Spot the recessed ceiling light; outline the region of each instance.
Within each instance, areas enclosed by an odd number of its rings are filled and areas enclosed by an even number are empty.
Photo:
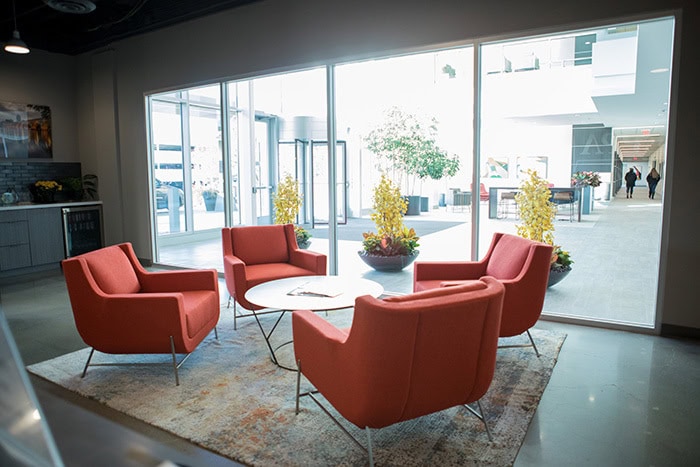
[[[650,73],[659,73],[668,72],[669,70],[669,68],[658,68],[650,70]]]

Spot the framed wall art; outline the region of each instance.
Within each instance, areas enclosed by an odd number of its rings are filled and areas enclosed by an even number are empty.
[[[52,158],[51,115],[49,106],[4,102],[0,101],[0,160],[15,159],[41,159]]]

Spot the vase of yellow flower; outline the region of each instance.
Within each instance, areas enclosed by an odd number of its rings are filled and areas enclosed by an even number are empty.
[[[408,228],[404,225],[403,218],[407,209],[407,200],[401,195],[398,187],[383,174],[380,182],[375,188],[373,194],[373,211],[370,217],[375,223],[378,232],[363,232],[363,249],[357,253],[365,263],[376,270],[386,272],[396,272],[400,271],[413,262],[420,252],[417,250],[419,238],[413,228]]]
[[[573,262],[569,252],[554,244],[554,223],[556,211],[556,207],[551,201],[551,192],[546,181],[538,176],[536,171],[528,170],[526,179],[521,183],[519,192],[515,196],[518,208],[521,224],[516,226],[517,234],[524,238],[548,244],[553,246],[553,252],[550,264],[550,272],[548,282],[548,288],[562,280],[570,273]]]
[[[63,189],[62,185],[53,180],[41,180],[36,182],[32,185],[30,185],[30,191],[33,197],[34,202],[40,204],[53,203],[55,200],[55,194]]]
[[[295,224],[303,202],[303,196],[299,190],[299,183],[291,175],[287,174],[278,184],[277,189],[273,197],[274,215],[274,224]],[[294,230],[299,248],[305,249],[309,247],[311,234],[299,225],[295,225]]]

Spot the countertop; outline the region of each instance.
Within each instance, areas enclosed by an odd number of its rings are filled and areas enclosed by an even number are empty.
[[[10,205],[0,205],[0,212],[4,211],[24,209],[51,208],[56,207],[64,208],[62,207],[70,207],[87,206],[99,204],[102,204],[102,201],[96,200],[91,201],[70,201],[51,203],[43,204],[28,202],[22,202]]]

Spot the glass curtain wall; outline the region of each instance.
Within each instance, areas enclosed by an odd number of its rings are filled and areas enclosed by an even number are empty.
[[[555,189],[571,189],[572,176],[580,172],[596,172],[601,185],[578,190],[573,205],[558,205],[554,241],[571,252],[575,264],[569,277],[547,291],[544,314],[642,326],[653,326],[659,260],[668,103],[673,29],[673,19],[651,21],[479,44],[479,70],[474,73],[474,50],[472,46],[333,65],[336,135],[335,197],[337,203],[338,273],[379,279],[389,291],[408,292],[412,286],[411,267],[399,273],[376,273],[357,254],[362,248],[362,233],[376,230],[370,218],[372,193],[382,173],[388,174],[406,197],[419,199],[419,207],[403,219],[420,237],[420,260],[464,260],[483,257],[494,231],[514,233],[519,220],[514,197],[527,169],[533,169]],[[327,125],[326,71],[325,67],[227,83],[156,95],[150,97],[155,214],[159,242],[195,232],[217,232],[222,225],[273,223],[272,202],[278,182],[288,174],[298,182],[304,201],[296,222],[311,232],[311,249],[328,254],[330,182]],[[386,137],[403,128],[428,139],[459,164],[455,172],[432,177],[400,170],[370,148],[372,139]],[[663,176],[653,199],[640,195],[633,201],[618,200],[622,177],[631,167],[643,174],[637,193],[647,188],[644,177],[653,167]],[[474,75],[479,78],[478,148],[474,157]],[[635,260],[631,264],[622,259],[619,229],[626,229]],[[209,266],[220,267],[220,245],[216,235],[210,243]],[[208,212],[203,193],[208,186],[221,191]],[[581,306],[580,297],[597,297],[595,304]],[[478,234],[479,251],[471,252],[472,234]],[[191,248],[185,255],[191,267]]]
[[[544,310],[546,315],[648,327],[654,327],[663,199],[646,196],[646,175],[653,166],[663,172],[666,157],[665,148],[673,27],[672,18],[633,24],[612,25],[594,29],[480,45],[481,125],[479,160],[481,178],[490,199],[480,229],[480,257],[484,255],[494,231],[514,233],[519,222],[516,203],[513,196],[531,168],[555,190],[570,188],[577,177],[587,172],[596,173],[600,180],[599,186],[581,186],[573,203],[557,204],[554,243],[569,251],[574,262],[571,273],[560,283],[548,289]],[[644,174],[636,183],[642,193],[632,201],[619,192],[621,175],[633,166]],[[621,260],[626,254],[622,244],[629,248],[631,261]]]

